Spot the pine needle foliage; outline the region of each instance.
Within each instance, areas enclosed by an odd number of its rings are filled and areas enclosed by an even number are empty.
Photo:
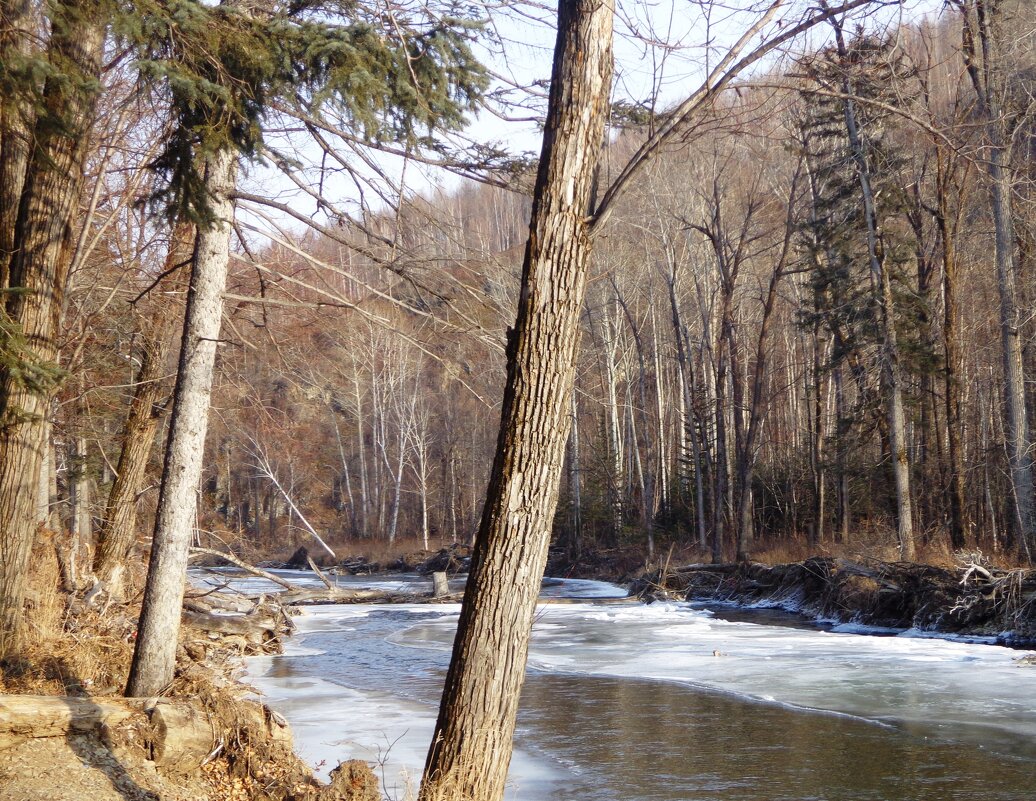
[[[203,182],[203,163],[208,156],[230,147],[254,162],[261,159],[264,122],[279,104],[302,104],[309,114],[332,111],[354,128],[356,135],[373,145],[387,142],[417,146],[428,143],[436,130],[459,128],[487,88],[487,75],[470,48],[482,25],[472,12],[451,4],[439,14],[422,4],[386,3],[372,4],[343,0],[237,0],[213,6],[196,0],[133,0],[116,14],[116,33],[135,50],[140,77],[168,103],[173,131],[151,166],[164,180],[149,200],[173,219],[186,219],[203,226],[212,222]]]
[[[915,298],[911,292],[905,270],[912,256],[901,223],[907,199],[899,182],[904,160],[888,138],[890,112],[866,101],[872,99],[890,105],[901,101],[889,95],[889,86],[907,83],[911,75],[891,42],[877,36],[859,35],[849,42],[847,58],[844,62],[834,48],[828,48],[803,65],[806,81],[802,94],[804,102],[799,136],[811,169],[818,203],[803,227],[801,240],[811,265],[810,283],[814,304],[802,321],[809,327],[819,320],[833,332],[835,344],[832,363],[840,362],[854,352],[862,356],[875,351],[879,341],[877,296],[868,262],[865,214],[858,173],[846,134],[845,99],[839,95],[847,76],[855,96],[854,109],[876,198],[879,258],[890,273],[898,303],[896,325],[902,351],[916,355],[910,361],[915,369],[925,362],[921,335],[916,329]],[[831,93],[817,95],[816,89]]]

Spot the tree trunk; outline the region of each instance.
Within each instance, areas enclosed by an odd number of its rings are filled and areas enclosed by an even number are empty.
[[[13,239],[14,254],[10,267],[10,286],[24,290],[7,296],[6,313],[19,330],[16,358],[20,369],[0,369],[0,639],[0,658],[16,649],[20,635],[25,576],[38,514],[38,492],[46,433],[46,415],[57,381],[57,347],[63,298],[71,256],[70,236],[83,185],[83,169],[98,90],[105,26],[92,2],[68,0],[54,16],[48,60],[61,72],[46,81],[40,124],[36,130]]]
[[[205,168],[205,182],[215,222],[207,229],[198,231],[191,266],[191,276],[175,393],[147,579],[135,649],[126,691],[127,696],[156,696],[172,681],[188,554],[192,536],[208,419],[209,403],[229,259],[229,247],[234,207],[229,195],[234,189],[237,154],[224,149],[211,157]]]
[[[0,109],[0,289],[8,289],[10,276],[10,264],[15,252],[15,230],[21,197],[31,152],[33,113],[31,103],[26,101],[28,87],[19,87],[14,90],[26,92],[24,97],[4,97]],[[30,55],[30,42],[32,38],[32,3],[28,0],[0,0],[0,62],[10,66]]]
[[[847,97],[844,103],[845,122],[853,160],[855,164],[863,200],[867,231],[868,255],[877,295],[881,372],[886,395],[889,443],[896,498],[897,532],[901,559],[913,560],[915,556],[910,476],[906,439],[906,424],[896,328],[895,309],[891,281],[880,240],[875,198],[872,190],[870,168],[857,123],[852,82],[846,77],[843,81],[843,90]],[[835,23],[835,35],[840,58],[844,64],[849,64],[848,56],[841,27]]]
[[[582,510],[581,487],[581,467],[579,441],[578,408],[576,395],[573,391],[571,401],[571,428],[568,441],[568,456],[569,522],[570,527],[567,545],[568,554],[570,559],[574,560],[579,558],[582,548]]]
[[[141,363],[136,379],[136,384],[125,427],[116,476],[109,493],[104,520],[99,530],[94,562],[94,571],[98,579],[105,583],[107,590],[116,596],[120,594],[122,568],[136,538],[136,514],[138,497],[143,489],[145,473],[149,461],[157,426],[164,411],[162,403],[168,390],[161,380],[169,350],[170,334],[180,306],[167,298],[158,304],[158,321],[144,327]],[[193,226],[183,223],[175,226],[163,270],[168,272],[189,261],[193,239]]]
[[[960,357],[957,327],[958,312],[956,295],[957,283],[957,265],[954,235],[949,223],[948,191],[946,169],[941,146],[937,144],[937,222],[940,233],[943,257],[943,280],[942,284],[944,304],[943,339],[944,353],[944,403],[948,444],[949,476],[948,486],[951,547],[961,549],[966,547],[964,465],[963,460],[961,398],[960,382],[958,376]]]
[[[517,321],[508,338],[508,371],[498,444],[446,684],[421,787],[420,801],[498,801],[503,795],[534,612],[545,565],[570,419],[570,405],[580,316],[591,249],[587,216],[607,115],[611,84],[613,3],[608,0],[561,0],[548,112],[525,257]]]

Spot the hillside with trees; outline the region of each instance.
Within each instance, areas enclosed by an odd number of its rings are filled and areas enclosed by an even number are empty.
[[[1001,322],[1001,292],[986,139],[958,16],[946,14],[918,28],[857,36],[743,85],[721,98],[629,188],[600,232],[581,321],[573,428],[554,537],[571,548],[695,544],[723,559],[751,550],[750,542],[897,544],[897,521],[908,516],[910,540],[944,551],[978,547],[989,553],[1027,553],[1031,545],[1017,505],[1011,453]],[[246,217],[231,261],[226,314],[227,342],[219,357],[199,509],[201,529],[227,541],[279,553],[310,541],[303,518],[330,541],[344,543],[419,538],[433,544],[472,541],[494,445],[504,371],[505,332],[514,314],[532,178],[519,174],[509,187],[472,183],[430,194],[405,194],[355,226],[305,227],[250,193],[240,192],[242,208],[276,215],[276,241],[256,242]],[[183,289],[155,279],[177,261],[161,229],[142,236],[143,212],[123,202],[122,219],[106,223],[70,292],[69,372],[52,415],[52,511],[62,531],[104,520],[129,406],[158,316],[173,316]],[[1033,370],[1028,148],[1027,43],[1012,41],[1007,118],[1012,141],[1009,183],[1014,316],[1024,376]],[[651,122],[616,118],[601,173],[617,169],[651,132]],[[856,149],[845,127],[847,97],[855,110]],[[907,467],[901,515],[895,466]],[[174,372],[167,333],[161,378]],[[867,164],[867,203],[856,158]],[[1027,381],[1023,410],[1033,408],[1032,383]]]

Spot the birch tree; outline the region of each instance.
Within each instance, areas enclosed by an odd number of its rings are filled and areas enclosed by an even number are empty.
[[[337,4],[256,8],[247,3],[229,0],[215,9],[196,5],[193,37],[182,37],[183,15],[149,20],[154,39],[144,71],[170,92],[174,121],[172,136],[155,164],[169,173],[168,188],[157,196],[173,213],[198,225],[168,441],[143,604],[126,693],[131,696],[156,695],[172,682],[187,559],[201,471],[216,350],[220,335],[234,211],[234,192],[239,157],[256,155],[262,144],[262,122],[275,99],[305,95],[343,111],[369,139],[396,137],[414,146],[417,130],[458,125],[483,88],[483,73],[466,43],[472,28],[465,20],[449,16],[420,25],[398,8],[342,19]],[[364,81],[357,85],[355,71],[363,66]]]

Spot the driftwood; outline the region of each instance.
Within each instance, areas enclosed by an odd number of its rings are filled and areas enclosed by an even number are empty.
[[[250,637],[252,642],[275,638],[278,631],[277,620],[283,623],[282,632],[294,629],[286,609],[294,606],[361,603],[440,603],[461,601],[463,593],[449,591],[448,582],[433,577],[433,586],[430,592],[389,592],[377,590],[357,590],[340,587],[306,555],[309,567],[324,585],[322,589],[305,588],[253,566],[230,554],[208,548],[192,548],[192,554],[213,556],[223,559],[250,574],[265,578],[283,587],[285,591],[262,596],[232,595],[215,591],[186,596],[184,603],[184,622],[198,629],[230,635]],[[260,622],[262,627],[272,632],[272,636],[257,640],[254,628],[245,621]],[[211,614],[218,611],[240,613],[235,615]]]
[[[192,556],[208,555],[219,558],[253,575],[270,581],[287,590],[294,589],[295,585],[288,581],[269,572],[256,567],[245,562],[232,554],[213,549],[198,547],[192,547],[190,552]]]
[[[331,591],[336,592],[338,589],[336,585],[332,583],[316,564],[312,558],[312,557],[307,554],[307,561],[310,568],[325,586]]]
[[[165,772],[187,774],[199,769],[218,746],[215,727],[207,714],[197,705],[185,702],[176,702],[165,699],[156,699],[154,703],[144,707],[149,714],[152,728],[151,737],[152,761]]]
[[[253,597],[220,593],[203,593],[195,595],[189,594],[185,596],[183,607],[192,611],[207,613],[217,611],[249,614],[266,603],[268,598],[264,595]]]
[[[182,620],[185,625],[208,632],[216,632],[224,634],[241,635],[259,642],[276,636],[278,632],[278,623],[271,617],[256,615],[221,615],[183,610],[182,615]]]
[[[0,695],[0,749],[29,738],[62,736],[87,733],[102,727],[112,727],[130,719],[138,710],[130,703],[67,697],[15,695]]]

